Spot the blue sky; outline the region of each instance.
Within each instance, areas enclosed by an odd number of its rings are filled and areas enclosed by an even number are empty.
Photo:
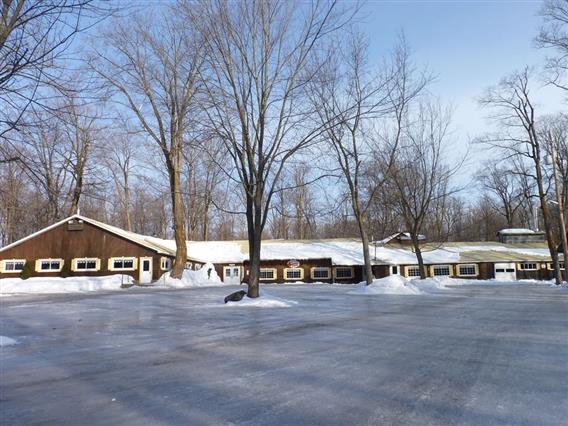
[[[438,77],[431,91],[454,106],[455,143],[464,146],[467,139],[483,133],[489,128],[485,118],[488,112],[479,108],[476,101],[486,87],[496,83],[507,74],[528,65],[542,65],[546,53],[535,48],[534,40],[542,21],[538,14],[542,1],[370,1],[364,4],[362,29],[368,34],[370,42],[370,53],[373,58],[378,58],[386,53],[395,42],[399,32],[403,30],[419,64],[426,64]],[[539,87],[535,94],[537,101],[546,113],[557,111],[562,107],[562,94],[550,88]]]

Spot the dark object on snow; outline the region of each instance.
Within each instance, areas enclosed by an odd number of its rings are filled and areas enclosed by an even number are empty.
[[[207,272],[208,275],[208,279],[212,278],[211,277],[212,268],[209,268]]]
[[[234,302],[242,300],[245,295],[247,294],[246,291],[242,290],[232,293],[225,297],[224,302],[226,303],[230,301],[234,301]]]

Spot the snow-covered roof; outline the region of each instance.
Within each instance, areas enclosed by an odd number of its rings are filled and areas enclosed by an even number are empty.
[[[408,232],[398,232],[396,233],[391,235],[381,240],[372,243],[374,244],[383,245],[388,243],[396,239],[396,240],[403,241],[410,241],[411,239],[411,234]],[[422,241],[426,240],[426,236],[419,234],[418,237],[418,241]]]
[[[126,239],[157,252],[158,253],[173,256],[175,255],[175,242],[173,250],[171,248],[169,244],[160,244],[160,241],[165,241],[128,231],[122,229],[78,214],[73,215],[53,224],[34,233],[1,248],[0,247],[0,252],[4,251],[10,248],[18,245],[37,236],[66,223],[73,220],[80,220],[98,227],[111,233]]]
[[[522,228],[507,228],[499,231],[498,230],[498,234],[507,235],[513,235],[511,234],[518,235],[534,234],[536,233],[534,230]]]
[[[423,248],[423,257],[426,264],[464,263],[471,262],[489,262],[535,260],[549,261],[550,257],[545,243],[517,244],[511,245],[495,242],[465,243],[425,244]],[[364,263],[362,244],[359,239],[325,239],[321,240],[263,240],[261,248],[261,260],[320,259],[330,259],[335,266],[361,265]],[[249,246],[247,241],[187,241],[187,258],[195,261],[217,263],[241,263],[249,258]],[[160,254],[175,256],[176,245],[174,240],[167,240],[134,233],[79,215],[74,215],[65,219],[0,249],[0,252],[74,219],[81,220],[155,251]],[[401,265],[417,263],[416,255],[410,248],[402,246],[389,246],[371,244],[369,248],[371,260],[375,264],[387,264]]]
[[[423,257],[426,264],[464,263],[471,262],[487,262],[535,260],[549,260],[549,254],[546,245],[538,243],[523,245],[509,245],[496,242],[482,242],[478,243],[449,243],[442,245],[426,244],[423,249]],[[354,265],[360,265],[364,264],[362,244],[358,239],[330,239],[326,240],[263,240],[261,248],[261,260],[315,259],[330,258],[333,264],[341,266]],[[248,259],[248,243],[244,241],[224,241],[199,242],[187,241],[188,256],[203,258],[213,263],[239,263]],[[415,253],[410,248],[391,246],[377,246],[371,245],[369,249],[372,262],[376,264],[417,264]]]

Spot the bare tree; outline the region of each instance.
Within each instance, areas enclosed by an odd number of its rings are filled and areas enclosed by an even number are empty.
[[[336,2],[314,2],[309,4],[280,1],[228,2],[213,0],[200,3],[200,8],[186,7],[190,21],[203,35],[210,70],[204,78],[208,99],[205,110],[208,115],[210,127],[224,143],[232,164],[231,171],[225,165],[225,172],[239,185],[245,200],[249,248],[248,296],[254,298],[259,296],[260,253],[262,236],[270,210],[270,205],[285,166],[294,155],[316,141],[323,131],[323,127],[311,120],[315,113],[308,103],[305,88],[315,77],[319,52],[330,35],[337,31],[348,17],[341,13]]]
[[[133,227],[131,209],[131,201],[132,173],[136,166],[136,149],[131,141],[126,134],[121,134],[117,132],[110,135],[110,139],[105,140],[105,145],[102,151],[102,155],[112,176],[112,180],[117,189],[118,196],[116,204],[122,206],[121,221],[123,225],[128,231],[132,231]]]
[[[498,213],[504,216],[507,223],[507,227],[511,228],[515,226],[516,213],[522,205],[524,201],[522,188],[517,176],[511,168],[506,166],[500,166],[501,161],[496,161],[485,165],[480,171],[478,175],[478,180],[484,189],[493,195],[490,199],[493,206]],[[493,197],[498,198],[495,202]]]
[[[395,206],[409,232],[420,270],[421,279],[427,278],[424,263],[420,238],[426,219],[436,205],[459,190],[452,186],[450,180],[462,165],[463,161],[452,167],[447,166],[444,159],[445,150],[451,118],[450,112],[435,104],[422,102],[416,112],[406,116],[407,125],[397,151],[395,163],[391,168],[389,179],[390,189],[396,193],[397,200]]]
[[[546,68],[550,73],[550,82],[556,86],[564,90],[568,90],[568,87],[564,81],[568,67],[568,2],[565,0],[545,0],[544,4],[541,11],[544,21],[539,34],[536,40],[539,47],[553,50],[554,54],[548,57]]]
[[[490,88],[480,101],[483,106],[491,108],[495,112],[492,117],[501,128],[501,133],[484,137],[480,142],[506,153],[508,158],[518,157],[526,159],[532,164],[531,176],[536,183],[549,251],[554,265],[556,281],[559,285],[561,281],[555,235],[553,231],[550,211],[547,201],[547,181],[543,166],[544,145],[539,134],[539,124],[536,109],[532,99],[530,91],[532,72],[528,67],[503,79],[497,86]]]
[[[196,122],[197,97],[199,92],[200,82],[199,74],[203,61],[201,49],[201,42],[175,9],[166,7],[159,20],[139,15],[131,16],[127,21],[117,22],[114,30],[106,36],[106,42],[110,47],[108,51],[99,51],[91,63],[97,74],[115,89],[114,100],[128,109],[141,128],[160,150],[168,173],[176,248],[176,256],[171,274],[172,278],[180,278],[187,260],[186,235],[186,222],[183,202],[181,174],[184,144],[190,141],[192,127]]]
[[[56,87],[61,87],[59,76],[56,72],[58,63],[64,60],[63,53],[69,49],[71,42],[76,34],[92,26],[109,15],[110,11],[104,4],[93,0],[4,0],[0,5],[0,102],[3,106],[0,110],[0,138],[5,137],[7,133],[18,125],[29,105],[43,106],[43,102],[38,95],[42,86],[47,84]]]
[[[428,81],[426,75],[417,72],[411,60],[409,49],[403,38],[393,52],[390,64],[384,66],[383,75],[375,77],[370,76],[366,64],[366,50],[364,40],[358,36],[352,36],[349,43],[344,49],[348,54],[346,60],[342,61],[338,58],[330,63],[329,75],[324,75],[325,82],[320,85],[321,90],[314,84],[314,92],[318,93],[314,103],[322,123],[333,122],[334,126],[328,126],[325,134],[347,187],[351,206],[362,243],[366,283],[371,284],[374,278],[369,250],[368,212],[376,194],[382,189],[395,159],[403,130],[403,122],[409,103],[421,93]],[[385,136],[373,131],[372,126],[367,124],[370,120],[377,121],[380,117],[384,119],[387,115],[395,122],[393,138],[387,143]],[[373,166],[373,155],[379,151],[385,161],[380,164],[380,168]],[[340,65],[343,61],[348,65],[344,72]],[[370,174],[369,167],[373,168]]]

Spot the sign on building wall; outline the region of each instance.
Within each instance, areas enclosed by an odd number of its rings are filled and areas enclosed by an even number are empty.
[[[290,268],[298,268],[300,266],[300,262],[299,261],[295,259],[292,259],[287,262],[287,266]]]

